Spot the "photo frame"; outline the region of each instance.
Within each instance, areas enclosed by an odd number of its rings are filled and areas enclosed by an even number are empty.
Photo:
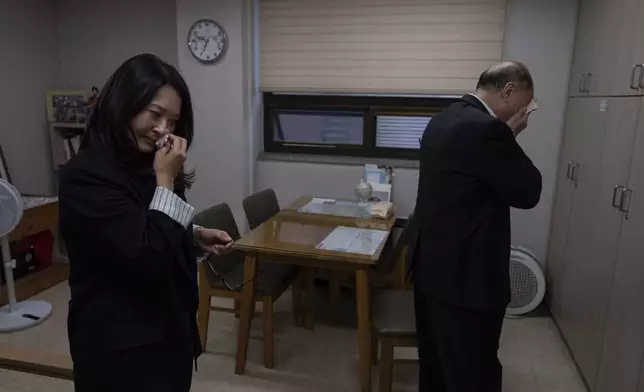
[[[0,146],[0,178],[4,179],[10,183],[12,183],[12,181],[8,168],[4,154],[2,148],[1,144]]]
[[[54,123],[84,124],[88,118],[89,110],[88,93],[83,90],[49,90],[46,94],[47,116],[48,121]]]

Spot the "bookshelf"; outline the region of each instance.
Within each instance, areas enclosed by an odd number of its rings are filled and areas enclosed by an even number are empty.
[[[63,165],[77,153],[80,146],[80,143],[85,130],[85,123],[71,123],[49,122],[49,133],[52,156],[54,172],[56,177],[59,168]],[[57,180],[56,182],[56,189],[57,187]]]

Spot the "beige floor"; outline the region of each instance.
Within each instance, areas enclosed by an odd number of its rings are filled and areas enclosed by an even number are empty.
[[[349,319],[346,327],[333,327],[325,323],[325,294],[321,288],[319,295],[320,308],[315,330],[308,331],[292,327],[289,294],[277,302],[276,329],[277,364],[275,371],[262,368],[261,341],[261,322],[254,322],[247,375],[234,376],[235,321],[231,314],[212,314],[207,353],[199,360],[199,372],[195,374],[193,391],[241,392],[278,391],[288,392],[303,391],[320,392],[327,391],[340,392],[356,390],[356,332],[350,325],[355,322]],[[504,392],[585,392],[586,390],[552,321],[544,313],[530,317],[506,320],[502,337],[500,355],[504,368]],[[37,296],[52,302],[55,311],[51,318],[38,327],[19,333],[0,335],[0,344],[43,350],[67,354],[65,321],[69,291],[65,283],[44,292]],[[0,392],[53,392],[74,391],[72,382],[16,372],[0,370]],[[394,391],[415,391],[416,365],[401,365],[396,367]],[[345,311],[352,315],[352,300],[347,298]],[[401,356],[414,356],[413,350],[397,353]]]

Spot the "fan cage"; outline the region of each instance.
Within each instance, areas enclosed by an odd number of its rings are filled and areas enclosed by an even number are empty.
[[[544,298],[545,294],[545,276],[536,256],[528,250],[514,245],[511,250],[509,271],[511,282],[511,301],[506,310],[506,314],[513,315],[522,315],[530,312],[540,305]]]

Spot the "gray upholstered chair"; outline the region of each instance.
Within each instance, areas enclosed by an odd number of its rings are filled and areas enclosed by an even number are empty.
[[[313,312],[314,269],[292,265],[288,265],[297,277],[292,283],[293,291],[293,298],[294,314],[296,318],[295,322],[297,326],[304,326],[309,329],[313,329],[314,325],[313,318],[314,310]],[[281,210],[277,197],[273,189],[265,189],[243,199],[243,206],[250,229],[253,230],[280,212]],[[280,263],[273,263],[265,260],[260,264],[267,267]],[[295,311],[295,307],[300,308],[299,311]]]
[[[199,265],[199,290],[200,302],[198,314],[198,322],[202,346],[206,349],[209,315],[211,310],[239,314],[239,301],[242,296],[241,287],[244,282],[244,253],[236,250],[223,256],[211,257]],[[256,277],[256,302],[262,302],[262,308],[264,351],[264,365],[268,368],[273,368],[275,364],[274,343],[274,325],[273,304],[292,284],[297,276],[297,269],[285,264],[275,264],[268,266],[264,265],[265,271]],[[226,231],[235,241],[241,237],[230,207],[226,203],[222,203],[197,214],[195,218],[195,223],[204,227],[220,229]],[[216,306],[211,306],[211,297],[232,298],[235,302],[235,309]],[[294,315],[296,320],[301,318],[299,306],[294,306]],[[294,297],[302,296],[298,290],[293,290]],[[300,301],[294,301],[295,305]]]
[[[392,276],[391,285],[396,289],[376,289],[372,291],[372,345],[373,363],[379,365],[379,392],[390,392],[392,387],[393,362],[409,362],[405,360],[394,360],[394,347],[417,347],[413,292],[405,289],[405,283],[400,283],[395,271],[401,268],[405,271],[408,246],[417,238],[416,223],[412,214],[408,219],[398,239],[383,255],[374,270],[378,275]],[[381,352],[378,358],[378,348]]]

